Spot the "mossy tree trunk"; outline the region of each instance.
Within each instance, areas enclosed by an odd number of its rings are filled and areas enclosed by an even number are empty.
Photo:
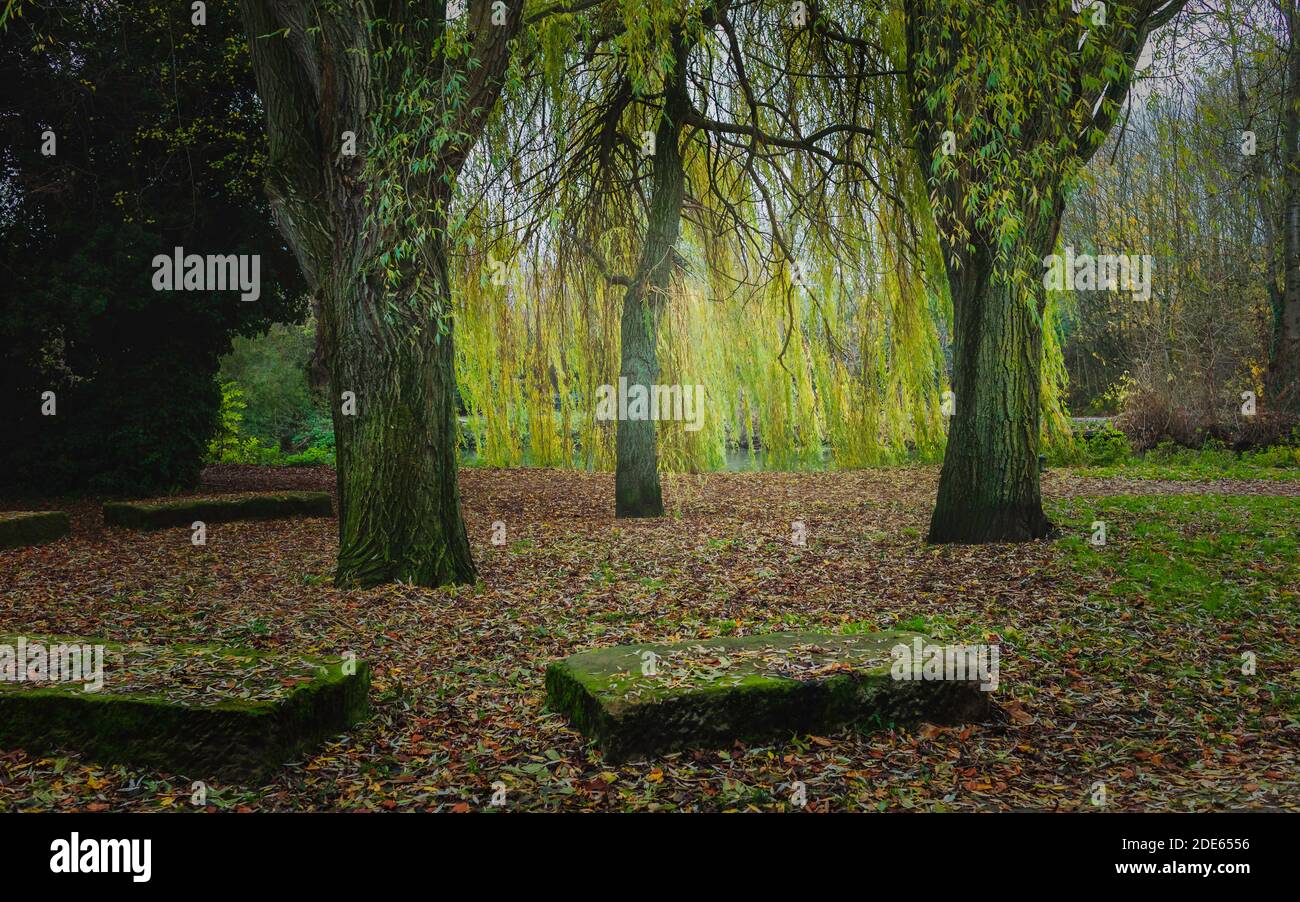
[[[928,537],[930,543],[1023,541],[1050,535],[1054,529],[1042,510],[1038,464],[1040,436],[1040,388],[1042,345],[1041,297],[1025,297],[1010,286],[995,284],[992,262],[987,251],[970,256],[963,268],[949,272],[954,311],[953,390],[956,406],[950,425],[937,498]]]
[[[1266,380],[1265,404],[1280,414],[1283,424],[1300,423],[1300,4],[1295,0],[1286,0],[1283,7],[1289,37],[1282,114],[1282,256],[1283,282],[1280,293],[1275,288],[1271,293],[1273,309],[1273,330]]]
[[[500,92],[511,40],[519,28],[523,0],[509,0],[506,25],[494,25],[491,0],[471,0],[467,15],[471,49],[452,60],[441,55],[447,26],[440,5],[430,11],[400,0],[315,7],[286,0],[242,0],[242,12],[268,128],[268,193],[278,225],[314,292],[321,320],[322,354],[329,369],[336,436],[339,507],[339,549],[336,584],[369,586],[394,580],[432,586],[473,580],[475,571],[459,506],[452,338],[444,220],[455,179]],[[412,208],[387,217],[373,199],[396,170]],[[393,156],[392,131],[403,133],[402,158],[388,169],[370,164]],[[412,250],[395,264],[390,250],[403,242]],[[453,104],[439,86],[451,80],[458,85]],[[344,153],[344,135],[354,134],[356,154]],[[410,104],[393,104],[391,100],[418,93]],[[403,270],[396,281],[386,277],[396,265]],[[382,112],[387,136],[375,131]]]
[[[629,393],[633,386],[644,386],[647,399],[660,374],[656,351],[657,322],[671,282],[674,266],[674,250],[679,233],[685,186],[683,159],[679,144],[683,123],[690,108],[686,85],[687,42],[679,34],[674,41],[675,68],[666,82],[664,107],[656,131],[652,170],[652,188],[646,235],[637,270],[624,295],[621,318],[620,378],[626,378]],[[623,417],[618,421],[616,439],[616,517],[655,517],[663,514],[662,491],[657,468],[656,423],[652,418],[632,419]]]
[[[431,586],[471,581],[476,572],[459,506],[453,348],[450,319],[441,335],[436,324],[421,323],[390,310],[388,317],[373,316],[389,299],[376,277],[359,283],[332,282],[328,290],[323,328],[334,407],[339,505],[339,552],[336,573],[337,584],[369,586],[392,581]],[[437,269],[434,285],[446,301],[449,288],[440,248],[430,261]],[[355,402],[355,412],[341,401],[347,392]]]
[[[662,490],[658,473],[656,423],[652,420],[624,418],[618,420],[616,434],[616,517],[657,517],[663,514]],[[624,297],[621,320],[620,380],[626,377],[628,389],[638,385],[649,387],[658,381],[659,367],[656,353],[658,302],[647,297],[647,285],[639,281],[628,288]]]
[[[1082,13],[1066,0],[1027,4],[1006,0],[908,0],[904,3],[910,109],[917,136],[918,160],[936,222],[954,310],[953,381],[955,404],[928,541],[934,542],[1028,541],[1055,532],[1042,509],[1038,468],[1044,295],[1041,269],[1055,245],[1068,185],[1101,145],[1128,95],[1136,61],[1151,31],[1176,17],[1185,0],[1142,0],[1110,11],[1108,19]]]

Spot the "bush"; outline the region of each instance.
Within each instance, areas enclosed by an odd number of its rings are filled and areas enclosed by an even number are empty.
[[[264,330],[272,321],[303,317],[306,284],[295,259],[276,230],[261,184],[268,168],[264,125],[248,55],[230,51],[246,40],[233,0],[211,3],[203,36],[166,58],[166,77],[161,77],[159,52],[189,26],[189,7],[176,4],[28,3],[23,21],[46,50],[27,52],[17,32],[6,35],[0,143],[4,156],[0,209],[0,349],[0,397],[5,400],[6,432],[0,451],[0,492],[13,497],[69,493],[156,494],[196,484],[222,401],[215,375],[233,336]],[[263,291],[258,303],[244,303],[234,291],[151,291],[150,262],[158,251],[179,246],[228,254],[259,254]],[[58,155],[47,157],[28,135],[34,122],[58,123]],[[57,416],[42,414],[43,392],[57,396]]]
[[[1300,426],[1292,430],[1288,443],[1246,452],[1241,455],[1242,461],[1255,466],[1271,468],[1295,468],[1300,467]]]
[[[1122,463],[1132,455],[1132,448],[1125,433],[1114,427],[1107,425],[1085,438],[1082,444],[1084,457],[1089,466],[1108,466]]]
[[[285,454],[278,447],[264,444],[258,436],[246,434],[246,411],[248,407],[242,387],[231,380],[222,385],[222,403],[218,432],[209,445],[207,459],[208,463],[246,464],[270,466],[304,466],[333,465],[335,461],[333,430],[317,411],[308,422],[308,431],[295,437],[295,445],[304,446],[301,451]]]
[[[118,315],[116,360],[97,356],[92,379],[73,375],[42,378],[35,367],[21,375],[12,395],[0,389],[0,394],[22,401],[12,405],[6,440],[0,448],[0,491],[14,497],[86,492],[113,495],[153,495],[195,486],[221,407],[221,391],[212,378],[216,357],[181,335],[180,312],[149,309],[146,313]],[[41,416],[42,392],[55,392],[56,416]]]
[[[307,418],[300,430],[293,435],[293,444],[295,448],[304,448],[308,450],[321,449],[329,452],[332,458],[335,447],[335,437],[332,418],[328,412],[323,410],[314,410]]]
[[[1212,403],[1195,395],[1181,394],[1178,382],[1156,385],[1126,380],[1119,397],[1122,409],[1116,422],[1137,450],[1146,450],[1170,442],[1186,448],[1199,449],[1216,442],[1222,447],[1229,446],[1237,451],[1269,447],[1286,441],[1286,434],[1295,424],[1287,414],[1261,406],[1250,416],[1240,414],[1240,394],[1235,387],[1220,392]]]
[[[223,401],[220,432],[210,447],[209,462],[279,466],[304,466],[333,465],[335,444],[332,417],[310,388],[307,372],[314,340],[314,326],[310,321],[304,325],[276,326],[263,336],[235,341],[234,351],[222,361]]]
[[[314,446],[306,449],[305,451],[283,456],[279,461],[280,465],[293,467],[302,466],[334,465],[336,461],[333,448]]]
[[[292,435],[319,414],[307,377],[307,367],[314,345],[315,325],[310,321],[301,325],[275,325],[264,335],[234,339],[232,352],[221,360],[221,379],[238,383],[246,406],[243,412],[242,433],[257,439],[266,446],[286,449]]]

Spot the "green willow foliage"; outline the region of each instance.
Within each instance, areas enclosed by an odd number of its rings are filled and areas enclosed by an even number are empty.
[[[925,5],[918,31],[958,37],[916,54],[914,80],[924,87],[924,113],[930,122],[952,132],[956,149],[973,148],[974,153],[945,153],[940,145],[930,161],[931,174],[946,188],[932,192],[931,202],[947,240],[973,254],[975,237],[993,237],[999,279],[1031,286],[1041,275],[1041,254],[1033,242],[1024,240],[1038,220],[1049,220],[1075,183],[1087,159],[1086,151],[1102,144],[1106,133],[1092,124],[1098,112],[1113,118],[1118,102],[1107,95],[1100,110],[1093,110],[1092,97],[1103,85],[1127,78],[1124,52],[1108,39],[1132,16],[1132,8],[1118,2],[1073,10],[1072,0],[1054,0],[1029,7],[1014,3],[987,3],[976,0],[949,0]],[[1024,298],[1032,300],[1038,292],[1025,291]],[[1069,79],[1081,72],[1078,86]]]
[[[951,307],[929,202],[912,154],[905,86],[898,73],[904,35],[899,10],[887,3],[822,4],[822,19],[796,27],[788,2],[765,2],[731,10],[734,38],[705,20],[717,12],[712,3],[653,2],[605,18],[594,12],[553,18],[534,36],[532,76],[515,81],[477,156],[467,167],[457,220],[463,231],[453,269],[457,378],[478,460],[492,466],[613,467],[615,424],[593,419],[598,388],[618,384],[620,317],[625,288],[607,275],[633,271],[647,219],[642,194],[648,165],[636,148],[658,121],[673,29],[685,31],[692,45],[688,77],[696,109],[732,128],[788,135],[793,123],[842,122],[849,89],[832,79],[791,77],[838,63],[823,36],[853,25],[855,65],[885,74],[856,80],[851,98],[870,110],[873,135],[848,137],[835,151],[856,164],[831,169],[819,155],[767,146],[749,153],[688,122],[681,140],[688,189],[678,253],[681,266],[658,323],[660,383],[705,386],[708,402],[702,430],[661,422],[658,431],[661,469],[694,472],[723,467],[727,448],[761,446],[774,467],[819,463],[825,450],[837,466],[859,467],[943,457]],[[1065,379],[1053,307],[1045,312],[1043,428],[1048,445],[1070,440],[1062,403]],[[750,83],[766,105],[750,105],[727,61],[728,41],[741,45]]]

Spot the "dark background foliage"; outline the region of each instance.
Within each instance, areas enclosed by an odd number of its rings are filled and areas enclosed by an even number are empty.
[[[0,37],[0,341],[4,349],[0,383],[9,425],[0,448],[0,491],[44,494],[71,491],[146,493],[194,485],[222,403],[216,371],[234,336],[260,334],[273,322],[299,320],[305,314],[301,275],[275,229],[261,189],[264,133],[235,3],[208,2],[206,24],[192,24],[190,4],[31,3]],[[256,302],[242,302],[237,292],[154,291],[152,258],[177,246],[189,253],[260,254],[262,294]],[[41,415],[41,394],[56,392],[57,415]],[[42,132],[56,133],[57,155],[42,156]]]

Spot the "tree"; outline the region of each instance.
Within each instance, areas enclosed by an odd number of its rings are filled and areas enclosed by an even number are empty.
[[[1176,25],[1157,35],[1141,98],[1124,117],[1124,129],[1114,129],[1071,196],[1061,230],[1062,244],[1089,253],[1149,249],[1155,252],[1159,279],[1149,297],[1136,297],[1119,286],[1074,292],[1068,301],[1068,356],[1072,398],[1081,408],[1104,394],[1119,403],[1122,427],[1138,448],[1169,440],[1196,447],[1209,438],[1240,446],[1275,440],[1284,423],[1274,405],[1278,395],[1263,384],[1282,291],[1280,117],[1284,87],[1283,19],[1274,7],[1203,1],[1188,4]],[[1243,391],[1260,393],[1257,415],[1243,416]]]
[[[1281,6],[1285,21],[1285,71],[1281,105],[1282,185],[1281,217],[1282,247],[1281,255],[1282,285],[1279,292],[1274,282],[1274,324],[1266,384],[1269,404],[1280,411],[1291,424],[1300,423],[1300,4],[1295,0],[1282,0]]]
[[[308,4],[281,0],[243,0],[242,8],[270,139],[267,191],[278,223],[318,300],[336,433],[340,547],[335,582],[366,586],[395,580],[429,586],[472,580],[475,570],[458,502],[452,328],[446,313],[451,290],[447,269],[448,214],[456,178],[501,90],[510,58],[510,42],[521,26],[522,0],[501,5],[475,0],[458,22],[448,20],[442,6],[401,2]]]
[[[685,179],[680,138],[690,103],[687,87],[687,59],[690,45],[679,29],[672,38],[671,67],[665,76],[663,108],[655,134],[649,216],[640,259],[625,292],[622,311],[620,379],[626,378],[628,386],[642,386],[648,394],[659,379],[655,322],[668,291],[673,271],[685,188]],[[654,419],[622,419],[617,425],[616,515],[620,517],[662,516],[663,506],[657,461]]]
[[[928,537],[931,542],[1024,541],[1051,535],[1055,529],[1042,510],[1038,468],[1044,262],[1055,245],[1065,199],[1079,170],[1102,143],[1127,95],[1136,62],[1150,32],[1178,14],[1183,0],[1144,0],[1135,4],[1086,4],[1077,12],[1068,0],[1030,4],[965,0],[905,0],[907,65],[919,161],[928,179],[954,311],[953,386],[956,403]]]
[[[793,13],[789,4],[712,1],[665,7],[649,34],[634,33],[620,22],[596,28],[575,50],[553,105],[556,139],[536,163],[541,189],[533,191],[532,221],[558,218],[562,225],[547,238],[581,252],[560,264],[575,271],[592,270],[622,290],[618,374],[630,394],[650,398],[660,375],[657,347],[662,313],[693,260],[703,260],[711,287],[726,284],[728,263],[738,261],[744,270],[726,294],[756,293],[773,286],[784,291],[791,333],[795,328],[794,293],[803,287],[801,251],[823,263],[860,264],[854,253],[874,239],[868,220],[887,204],[880,182],[892,167],[879,156],[888,139],[888,123],[874,122],[892,77],[881,49],[866,39],[884,10],[868,4],[834,5],[836,14],[854,13],[850,34],[836,24],[830,8]],[[658,430],[654,418],[627,416],[617,422],[615,510],[619,517],[660,516],[664,508],[658,472]],[[551,88],[518,103],[524,111],[536,110]]]

